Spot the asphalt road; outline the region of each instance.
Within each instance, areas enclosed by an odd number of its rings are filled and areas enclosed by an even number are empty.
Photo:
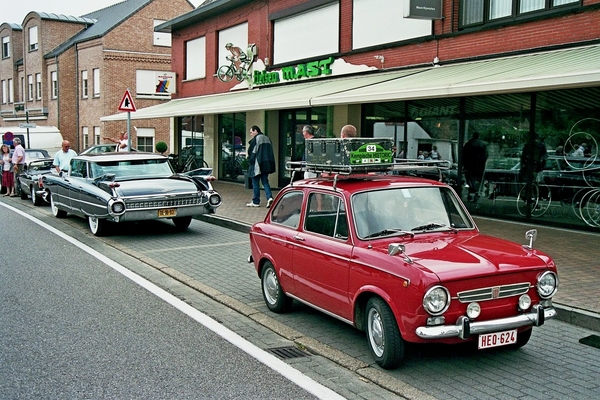
[[[144,398],[210,399],[235,398],[261,399],[270,398],[293,399],[330,398],[335,395],[281,361],[250,344],[187,304],[94,250],[69,237],[63,237],[4,207],[0,207],[0,219],[2,223],[2,261],[0,275],[0,398]],[[313,393],[301,388],[290,380],[290,374]]]
[[[549,321],[542,327],[536,328],[528,345],[517,351],[499,348],[480,352],[464,346],[412,346],[403,365],[394,371],[384,371],[374,365],[363,333],[346,324],[297,303],[290,313],[280,315],[269,312],[265,307],[260,290],[260,282],[252,266],[245,261],[249,251],[248,234],[194,220],[187,232],[177,232],[169,221],[119,226],[110,237],[99,240],[90,236],[85,220],[73,217],[58,221],[50,216],[48,207],[34,208],[28,204],[19,208],[29,209],[34,215],[62,229],[70,230],[81,240],[116,259],[129,258],[154,267],[149,269],[133,265],[128,267],[163,287],[171,275],[187,285],[170,290],[180,298],[218,320],[224,325],[263,349],[286,345],[305,346],[312,356],[284,360],[313,379],[350,399],[397,398],[394,394],[408,399],[538,399],[600,399],[600,349],[580,343],[580,339],[599,333],[555,320]],[[200,292],[229,307],[207,301],[199,302],[195,300]]]

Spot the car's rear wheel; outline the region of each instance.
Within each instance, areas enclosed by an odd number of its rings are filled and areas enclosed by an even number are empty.
[[[107,229],[108,222],[104,219],[98,218],[93,216],[89,216],[88,219],[89,226],[92,233],[96,236],[102,236],[106,233]]]
[[[277,313],[281,313],[287,311],[291,306],[293,300],[285,294],[280,284],[274,267],[270,262],[266,262],[263,268],[261,279],[263,296],[266,304],[269,309],[270,310]]]
[[[192,217],[181,217],[179,218],[173,218],[173,222],[177,229],[180,230],[184,230],[188,228],[192,220]]]
[[[54,196],[50,193],[50,200],[51,210],[53,215],[58,218],[64,218],[67,216],[67,212],[63,210],[60,210],[56,205],[54,200]]]
[[[381,298],[373,297],[367,303],[366,311],[367,325],[367,339],[371,353],[377,364],[386,369],[396,368],[401,362],[404,356],[405,344],[400,334],[396,320],[389,306]]]
[[[34,190],[34,186],[32,185],[31,184],[30,189],[31,199],[34,206],[38,206],[41,205],[42,201],[41,198],[36,195]]]

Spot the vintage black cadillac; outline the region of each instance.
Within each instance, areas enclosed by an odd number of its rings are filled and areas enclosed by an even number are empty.
[[[107,153],[79,155],[71,160],[68,171],[57,175],[46,175],[43,179],[49,198],[53,215],[59,218],[65,217],[69,213],[88,219],[91,232],[97,236],[105,234],[110,226],[108,222],[118,223],[122,222],[158,219],[171,219],[177,228],[184,230],[190,225],[193,216],[214,212],[221,205],[222,198],[212,187],[210,182],[214,179],[211,168],[203,168],[183,174],[175,174],[166,156],[150,153]]]

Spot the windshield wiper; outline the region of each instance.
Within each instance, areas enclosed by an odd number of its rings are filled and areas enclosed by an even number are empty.
[[[430,223],[428,224],[422,225],[411,229],[411,231],[423,231],[432,230],[440,228],[447,228],[451,230],[453,231],[451,232],[457,233],[458,231],[456,228],[450,227],[445,224],[435,223]]]
[[[369,235],[364,238],[366,239],[383,236],[392,235],[409,235],[414,238],[414,233],[400,229],[396,229],[388,228]]]

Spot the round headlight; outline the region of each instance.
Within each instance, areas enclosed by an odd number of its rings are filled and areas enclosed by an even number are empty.
[[[214,193],[210,195],[209,200],[209,204],[212,206],[216,206],[220,205],[222,200],[220,195],[216,193]]]
[[[437,286],[428,290],[423,299],[423,305],[427,312],[433,315],[437,315],[441,314],[447,310],[450,304],[450,297],[449,293],[447,289],[441,286]]]
[[[114,214],[119,214],[123,213],[125,209],[125,205],[123,202],[119,201],[115,201],[110,205],[111,209]]]
[[[538,277],[537,289],[538,293],[541,298],[546,299],[552,297],[556,292],[558,288],[558,277],[554,272],[546,271]]]
[[[479,304],[475,302],[471,303],[467,306],[467,315],[470,319],[474,319],[478,317],[479,316],[481,312],[481,308]]]
[[[529,295],[525,294],[519,298],[518,304],[519,310],[524,311],[530,308],[531,304],[531,299]]]

